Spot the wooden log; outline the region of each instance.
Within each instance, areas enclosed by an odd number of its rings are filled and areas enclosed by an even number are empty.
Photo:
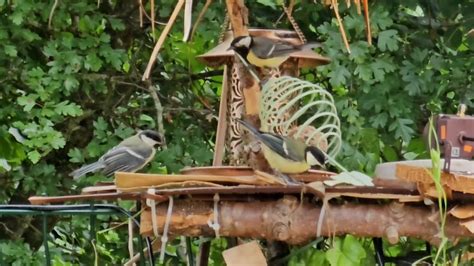
[[[232,237],[242,237],[284,241],[290,244],[304,244],[317,237],[318,222],[322,208],[319,204],[301,203],[295,196],[287,196],[279,200],[260,202],[220,202],[218,209],[218,219],[220,226],[219,236]],[[428,241],[433,244],[439,244],[440,240],[438,236],[439,231],[438,214],[432,212],[429,207],[423,205],[413,206],[393,202],[385,205],[377,204],[327,204],[320,228],[322,236],[331,236],[349,234],[364,237],[387,237],[391,243],[396,243],[401,236],[414,237]],[[208,226],[208,221],[213,221],[214,215],[213,202],[209,202],[193,200],[176,200],[173,209],[169,231],[171,235],[200,236],[214,236],[215,232]],[[445,231],[450,239],[461,237],[474,237],[465,227],[460,225],[461,220],[450,216],[447,220]],[[151,211],[147,209],[141,214],[141,233],[148,236],[152,235]],[[163,230],[168,204],[159,204],[157,210],[158,229]]]

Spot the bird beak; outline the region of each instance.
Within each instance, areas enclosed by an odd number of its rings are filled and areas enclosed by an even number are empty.
[[[230,46],[225,50],[228,51],[232,50],[232,46]]]

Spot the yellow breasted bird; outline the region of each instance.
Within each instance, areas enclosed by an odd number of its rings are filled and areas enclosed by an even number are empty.
[[[233,50],[249,63],[258,67],[277,68],[288,59],[291,53],[305,49],[312,49],[320,46],[320,43],[311,43],[300,45],[294,45],[288,42],[281,40],[277,40],[264,37],[239,36],[232,41],[228,50],[232,49]]]
[[[309,169],[314,166],[324,166],[327,160],[326,156],[319,148],[305,144],[303,141],[289,137],[266,132],[262,132],[243,120],[238,120],[254,137],[262,143],[263,153],[270,166],[274,169],[281,173],[288,174],[294,174],[306,172]]]

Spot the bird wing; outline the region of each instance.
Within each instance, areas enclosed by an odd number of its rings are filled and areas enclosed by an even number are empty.
[[[279,40],[272,39],[264,37],[253,37],[253,47],[252,52],[258,57],[264,59],[275,57],[284,56],[296,51],[300,50],[300,46],[295,46],[289,43]]]
[[[118,146],[108,151],[104,156],[100,157],[103,162],[104,168],[102,171],[105,175],[109,176],[118,171],[127,172],[133,172],[138,170],[146,163],[148,158],[153,152],[153,148],[145,146],[137,146],[133,147],[123,146]]]
[[[286,142],[287,140],[284,138],[278,135],[270,133],[261,133],[258,137],[262,142],[265,145],[270,149],[281,156],[290,160],[295,161],[299,161],[304,160],[304,154],[302,158],[297,152],[292,149],[289,149]]]
[[[306,147],[305,143],[299,140],[288,137],[283,137],[285,145],[284,146],[285,152],[289,158],[294,158],[292,159],[298,161],[302,161],[306,160],[305,155],[305,151]]]

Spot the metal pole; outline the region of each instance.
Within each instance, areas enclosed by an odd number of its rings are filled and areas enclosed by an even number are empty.
[[[192,238],[190,237],[186,237],[186,254],[187,252],[189,266],[194,266],[194,257],[192,249]]]
[[[45,255],[46,265],[49,266],[51,265],[51,261],[49,248],[48,243],[48,230],[47,217],[46,215],[42,215],[43,238],[43,242]]]
[[[90,241],[92,241],[96,239],[96,232],[95,228],[96,222],[96,216],[95,214],[91,214],[90,217]],[[90,207],[90,209],[93,213],[95,209],[94,206],[94,202],[91,202]]]
[[[139,264],[143,266],[145,265],[145,258],[143,250],[143,247],[142,238],[140,234],[137,234],[138,246],[140,254],[140,257]],[[142,201],[138,200],[136,202],[136,213],[138,213],[141,209],[141,202]],[[138,226],[139,228],[139,223]]]

